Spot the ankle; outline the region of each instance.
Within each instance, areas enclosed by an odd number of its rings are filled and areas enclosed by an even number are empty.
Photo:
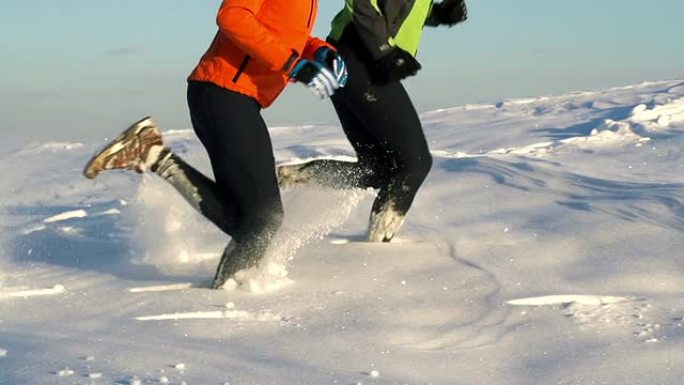
[[[166,165],[173,154],[169,148],[165,146],[155,146],[151,148],[147,158],[144,163],[149,166],[151,171],[159,174],[169,167]]]

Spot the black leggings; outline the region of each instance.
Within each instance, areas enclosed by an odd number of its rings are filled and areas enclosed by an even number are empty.
[[[330,160],[314,160],[305,165],[313,182],[332,187],[355,187],[380,189],[373,206],[373,212],[377,213],[391,205],[397,213],[404,214],[408,211],[418,190],[431,168],[432,160],[417,112],[400,81],[381,84],[375,82],[367,64],[370,60],[353,27],[348,27],[339,42],[332,42],[347,65],[349,73],[348,83],[331,97],[345,134],[357,154],[358,162],[349,162]]]
[[[270,137],[266,125],[261,116],[261,107],[253,98],[224,89],[210,83],[189,82],[187,96],[191,119],[194,130],[209,155],[215,181],[208,178],[173,153],[168,161],[162,162],[156,172],[170,183],[198,210],[224,232],[233,238],[234,243],[230,249],[230,256],[223,256],[238,264],[237,269],[256,264],[262,257],[272,237],[282,223],[283,210],[274,167],[275,163]]]

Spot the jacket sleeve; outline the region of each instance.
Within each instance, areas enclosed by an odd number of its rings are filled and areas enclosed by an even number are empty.
[[[266,63],[275,71],[288,71],[300,54],[292,48],[287,46],[275,35],[258,22],[256,15],[265,0],[224,0],[217,15],[217,22],[220,32],[250,56]]]
[[[387,53],[392,47],[390,43],[391,38],[387,26],[387,22],[385,17],[379,8],[377,0],[353,0],[353,10],[352,21],[362,40],[375,60],[379,59]]]
[[[322,40],[318,38],[314,37],[309,37],[306,44],[305,48],[302,54],[302,57],[310,60],[314,58],[315,51],[322,47],[326,47],[336,51],[336,48]]]
[[[425,22],[425,25],[431,27],[437,27],[440,25],[439,16],[438,17],[440,10],[441,12],[441,3],[437,3],[437,4],[433,2],[431,5],[430,10]]]

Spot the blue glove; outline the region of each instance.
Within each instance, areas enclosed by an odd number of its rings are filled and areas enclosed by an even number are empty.
[[[332,96],[337,89],[341,87],[335,75],[322,64],[316,61],[312,61],[305,59],[300,59],[295,65],[289,74],[290,78],[302,83],[306,84],[310,91],[322,99]]]
[[[319,63],[322,64],[332,72],[337,80],[340,87],[345,87],[348,77],[348,73],[346,65],[342,58],[341,58],[337,52],[327,47],[323,46],[315,51],[314,56],[314,60]]]

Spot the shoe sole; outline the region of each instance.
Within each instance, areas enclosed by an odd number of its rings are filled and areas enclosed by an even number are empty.
[[[104,166],[108,158],[120,151],[124,148],[121,142],[132,140],[137,136],[145,129],[151,127],[156,127],[149,116],[140,120],[127,129],[102,150],[91,158],[84,169],[83,173],[86,178],[91,179],[96,178],[99,173],[104,170]]]

